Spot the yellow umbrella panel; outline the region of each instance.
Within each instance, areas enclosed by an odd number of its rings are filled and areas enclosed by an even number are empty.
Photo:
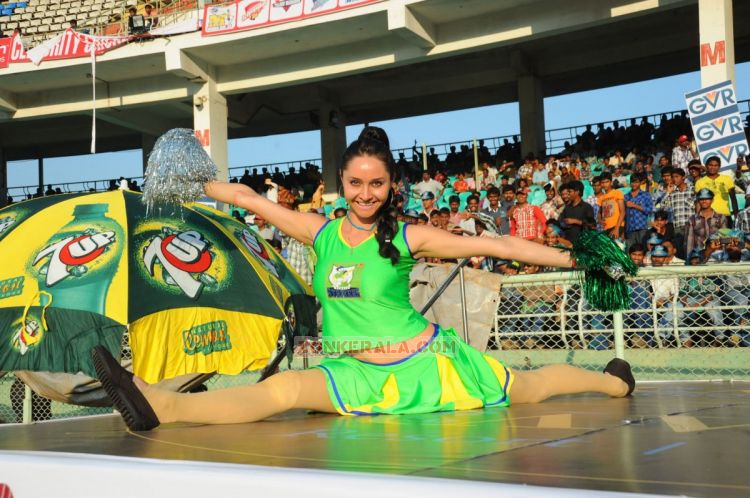
[[[0,348],[0,369],[19,369],[91,372],[87,353],[94,342],[102,343],[102,333],[108,332],[106,345],[116,354],[124,327],[129,324],[135,374],[151,382],[188,373],[215,372],[232,374],[264,366],[273,352],[291,298],[311,294],[309,289],[269,245],[243,224],[204,206],[183,207],[178,213],[147,215],[139,194],[119,191],[105,193],[44,199],[44,206],[34,206],[35,200],[17,205],[14,211],[0,210],[0,218],[17,218],[7,235],[0,234],[0,258],[14,253],[16,264],[0,269],[0,284],[7,280],[10,295],[0,299],[0,331],[10,337],[29,319],[22,316],[27,306],[38,324],[48,321],[43,340],[23,349],[7,341]],[[75,361],[64,364],[40,360],[60,355],[60,348],[74,350]],[[55,317],[64,310],[75,315],[58,324]],[[69,343],[71,336],[88,338],[74,347]],[[56,332],[61,344],[51,345]],[[24,280],[21,290],[17,291],[19,276]],[[91,323],[92,315],[104,323]]]

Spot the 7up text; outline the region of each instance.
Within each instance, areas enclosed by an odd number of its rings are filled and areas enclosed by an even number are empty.
[[[106,231],[108,232],[88,233],[77,236],[70,236],[48,246],[38,253],[33,262],[33,266],[46,257],[50,256],[47,268],[45,284],[51,287],[72,275],[77,276],[81,275],[87,271],[86,264],[90,263],[97,259],[115,239],[115,231]]]
[[[198,231],[187,231],[175,234],[171,233],[165,237],[155,236],[146,247],[143,256],[143,261],[149,273],[153,278],[155,266],[157,262],[161,264],[166,275],[181,289],[184,294],[191,298],[197,298],[205,284],[199,279],[194,279],[193,274],[201,274],[210,268],[212,261],[212,256],[209,250],[209,244]]]

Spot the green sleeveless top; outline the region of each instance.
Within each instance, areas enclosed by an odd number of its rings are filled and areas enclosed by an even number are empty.
[[[341,230],[344,217],[326,223],[319,231],[314,240],[313,247],[317,256],[317,262],[313,278],[313,290],[322,305],[323,315],[322,335],[324,353],[330,353],[371,348],[412,338],[424,330],[430,322],[411,306],[409,297],[410,271],[416,262],[412,256],[405,237],[405,224],[400,221],[393,242],[400,254],[399,262],[393,266],[390,259],[381,257],[378,253],[378,244],[374,234],[353,248],[344,240]]]

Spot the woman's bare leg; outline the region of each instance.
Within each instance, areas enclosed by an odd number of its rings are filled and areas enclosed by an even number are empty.
[[[627,394],[628,386],[624,381],[617,377],[604,373],[600,373],[563,364],[553,365],[530,371],[514,371],[515,378],[510,391],[510,398],[512,404],[527,403],[538,403],[554,395],[594,392],[602,393],[614,397],[623,397]]]
[[[311,409],[322,412],[336,413],[328,395],[325,376],[321,370],[315,368],[301,371],[286,371],[272,376],[260,383],[199,393],[176,393],[157,388],[135,377],[136,386],[142,391],[162,424],[176,421],[211,424],[226,424],[258,421],[293,408]]]

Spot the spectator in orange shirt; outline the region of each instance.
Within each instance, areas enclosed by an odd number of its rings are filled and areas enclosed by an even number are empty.
[[[568,173],[573,175],[575,178],[575,180],[580,180],[581,176],[581,172],[579,168],[578,167],[577,162],[574,158],[573,160],[571,160],[568,166]]]
[[[520,237],[529,240],[537,240],[543,242],[546,219],[540,208],[528,203],[528,189],[519,189],[516,193],[516,203],[509,212],[509,216],[511,225],[511,235]]]
[[[621,191],[613,188],[612,177],[610,172],[605,172],[600,175],[601,188],[603,189],[602,194],[597,197],[597,201],[600,207],[599,216],[603,229],[614,239],[620,239],[624,236],[623,229],[626,209],[625,211],[624,195]]]
[[[471,179],[467,179],[465,172],[459,172],[457,175],[457,179],[453,185],[454,192],[458,193],[467,192],[474,189],[474,181]]]

